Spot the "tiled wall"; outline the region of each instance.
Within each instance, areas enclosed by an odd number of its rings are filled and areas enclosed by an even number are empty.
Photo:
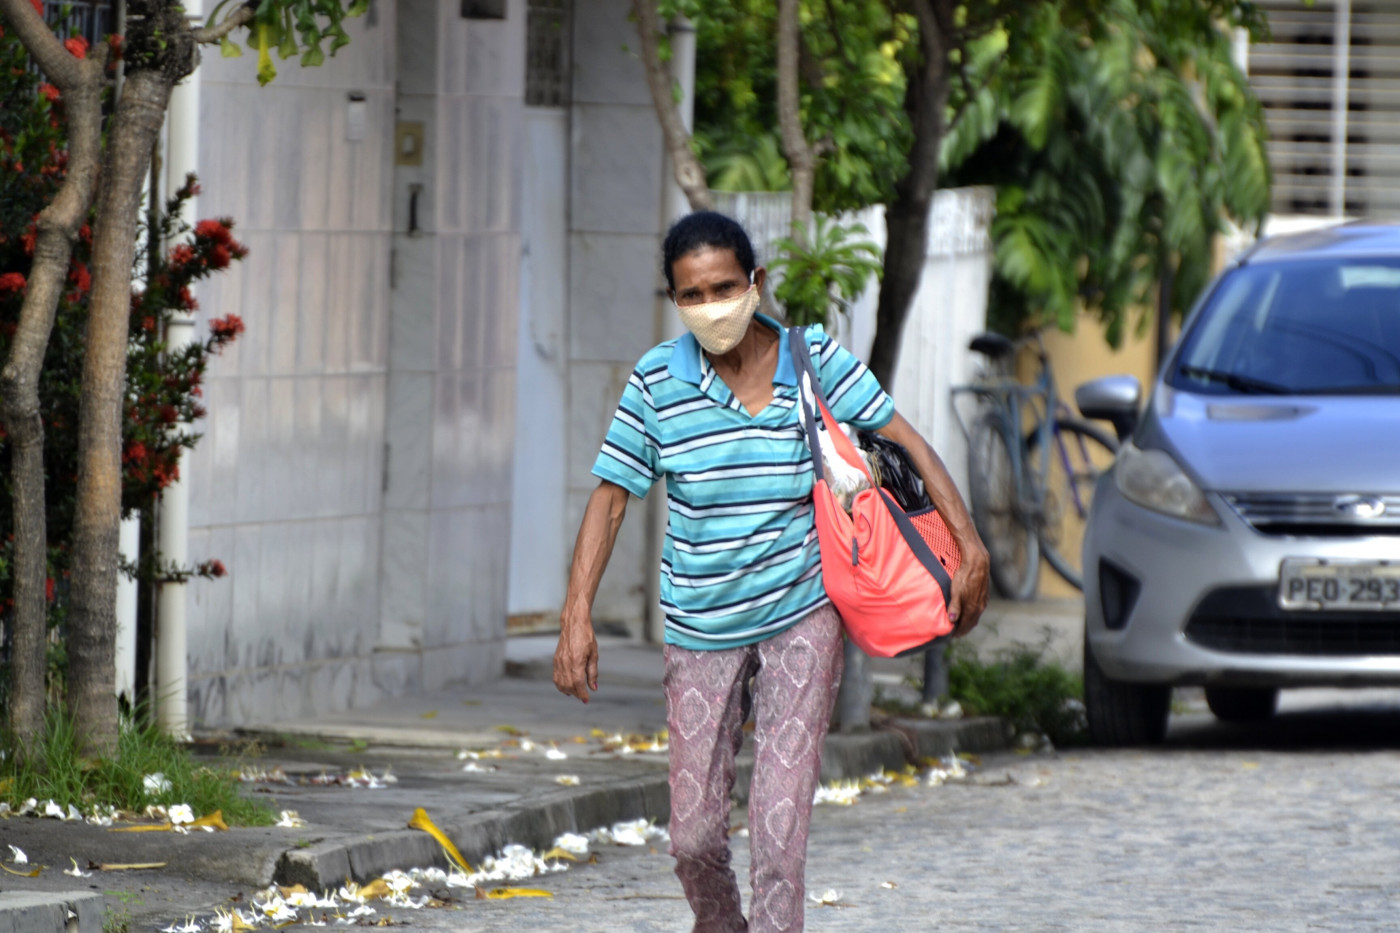
[[[523,79],[523,2],[501,24],[461,20],[455,0],[376,0],[368,17],[349,23],[353,43],[319,69],[301,69],[290,60],[270,87],[256,86],[256,57],[204,59],[201,98],[202,216],[231,215],[249,258],[200,290],[201,318],[240,313],[248,332],[210,368],[203,440],[191,460],[191,559],[220,558],[231,576],[190,586],[190,712],[197,724],[261,723],[499,671],[503,652],[510,465],[514,415],[515,311],[519,256],[518,185],[514,175]],[[417,180],[392,165],[397,79],[403,79],[408,105],[426,111],[431,151]],[[367,117],[363,141],[347,141],[348,94],[364,95]],[[407,237],[407,184],[422,183],[422,236]]]

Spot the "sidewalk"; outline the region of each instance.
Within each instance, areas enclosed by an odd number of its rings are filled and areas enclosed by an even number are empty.
[[[7,843],[23,848],[32,864],[48,866],[37,879],[0,875],[0,931],[59,933],[53,919],[66,916],[64,904],[77,904],[77,933],[101,933],[101,912],[73,901],[78,893],[102,892],[108,909],[131,915],[131,930],[150,929],[227,902],[233,887],[247,896],[273,882],[317,891],[378,877],[391,870],[445,864],[440,846],[427,833],[405,828],[415,809],[423,807],[472,864],[512,843],[547,850],[557,836],[639,818],[665,823],[670,815],[665,752],[625,750],[607,737],[632,734],[649,740],[665,728],[660,648],[609,638],[600,640],[600,689],[587,706],[558,693],[551,682],[553,635],[511,638],[506,677],[492,684],[454,687],[365,709],[263,724],[236,734],[199,736],[201,751],[243,747],[249,766],[287,779],[249,785],[276,811],[295,810],[307,824],[300,828],[236,828],[226,833],[115,833],[97,826],[29,817],[0,819],[0,853],[9,858]],[[823,759],[822,781],[857,778],[916,759],[1004,749],[1008,737],[998,719],[894,720],[875,733],[828,736]],[[164,869],[97,871],[85,879],[64,875],[72,858],[79,865],[166,862]],[[331,782],[364,768],[384,785],[373,789]],[[747,747],[741,755],[739,797],[745,794],[750,757]],[[485,750],[503,757],[459,758],[464,750]],[[35,892],[52,896],[35,907]],[[577,778],[577,785],[565,786],[560,778]]]

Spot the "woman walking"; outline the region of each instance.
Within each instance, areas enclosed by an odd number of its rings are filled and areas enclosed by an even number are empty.
[[[554,669],[555,686],[585,702],[597,687],[597,650],[590,609],[631,495],[640,498],[662,477],[667,482],[668,524],[661,566],[661,603],[665,613],[665,692],[670,739],[671,847],[680,880],[695,917],[694,933],[803,930],[806,846],[822,746],[842,670],[842,621],[824,594],[812,505],[813,471],[797,409],[798,388],[786,329],[756,312],[766,277],[740,224],[714,212],[697,212],[676,222],[662,250],[668,293],[689,333],[647,351],[632,373],[593,469],[600,482],[589,500],[575,546]],[[836,420],[879,433],[905,447],[963,554],[948,608],[959,636],[973,628],[987,601],[988,555],[944,466],[860,361],[813,325],[803,335]],[[751,923],[745,923],[727,835],[735,759],[750,710],[754,716],[755,759],[749,799]]]

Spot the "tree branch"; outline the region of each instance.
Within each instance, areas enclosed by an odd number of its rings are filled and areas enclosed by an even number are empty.
[[[792,213],[791,218],[794,238],[801,242],[805,239],[804,231],[811,218],[816,158],[805,136],[801,120],[799,88],[800,47],[799,0],[778,0],[777,41],[777,110],[783,149],[789,163],[793,187]]]
[[[632,0],[641,46],[641,55],[647,82],[673,168],[674,176],[693,210],[708,210],[713,208],[703,167],[691,148],[691,135],[685,124],[673,96],[671,77],[660,56],[661,25],[655,0]]]
[[[0,14],[10,25],[31,56],[51,82],[64,92],[75,89],[82,80],[81,60],[68,52],[52,30],[28,0],[0,0]]]
[[[250,5],[243,5],[215,26],[193,29],[193,35],[197,44],[210,44],[219,42],[236,29],[246,25],[252,21],[256,14],[256,8]]]

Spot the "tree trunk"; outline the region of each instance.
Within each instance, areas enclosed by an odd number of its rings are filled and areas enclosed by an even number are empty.
[[[816,158],[813,148],[807,141],[801,119],[799,90],[800,46],[799,0],[779,0],[777,27],[777,110],[783,149],[788,162],[792,184],[791,226],[793,239],[800,244],[806,244],[811,221]]]
[[[948,0],[917,0],[913,5],[919,21],[920,61],[907,73],[908,87],[905,106],[912,118],[915,137],[906,174],[895,186],[896,197],[886,210],[887,236],[883,275],[877,308],[877,329],[871,352],[870,368],[883,386],[890,389],[899,352],[903,326],[920,281],[927,249],[929,213],[937,186],[939,158],[944,132],[948,90],[949,47],[947,36],[952,11],[945,8]]]
[[[194,38],[179,6],[158,0],[130,0],[128,16],[128,71],[112,120],[94,229],[93,280],[81,390],[77,483],[73,540],[72,606],[69,621],[69,704],[85,752],[99,754],[114,751],[118,726],[114,679],[115,612],[121,496],[122,399],[124,394],[132,272],[144,176],[164,118],[172,86],[192,70],[196,61]]]
[[[636,17],[645,74],[676,180],[693,210],[709,210],[713,208],[703,167],[691,148],[691,134],[687,129],[674,97],[671,76],[660,56],[661,23],[655,0],[633,0],[632,5]]]
[[[0,375],[0,404],[10,447],[14,545],[12,573],[14,605],[10,694],[7,725],[22,755],[40,737],[44,725],[47,661],[47,538],[43,452],[45,434],[40,410],[39,381],[59,299],[69,270],[72,244],[91,204],[101,146],[101,98],[107,49],[100,45],[86,61],[70,56],[28,2],[0,1],[0,9],[32,56],[62,93],[69,135],[67,174],[57,196],[38,216],[34,259],[15,335]]]

